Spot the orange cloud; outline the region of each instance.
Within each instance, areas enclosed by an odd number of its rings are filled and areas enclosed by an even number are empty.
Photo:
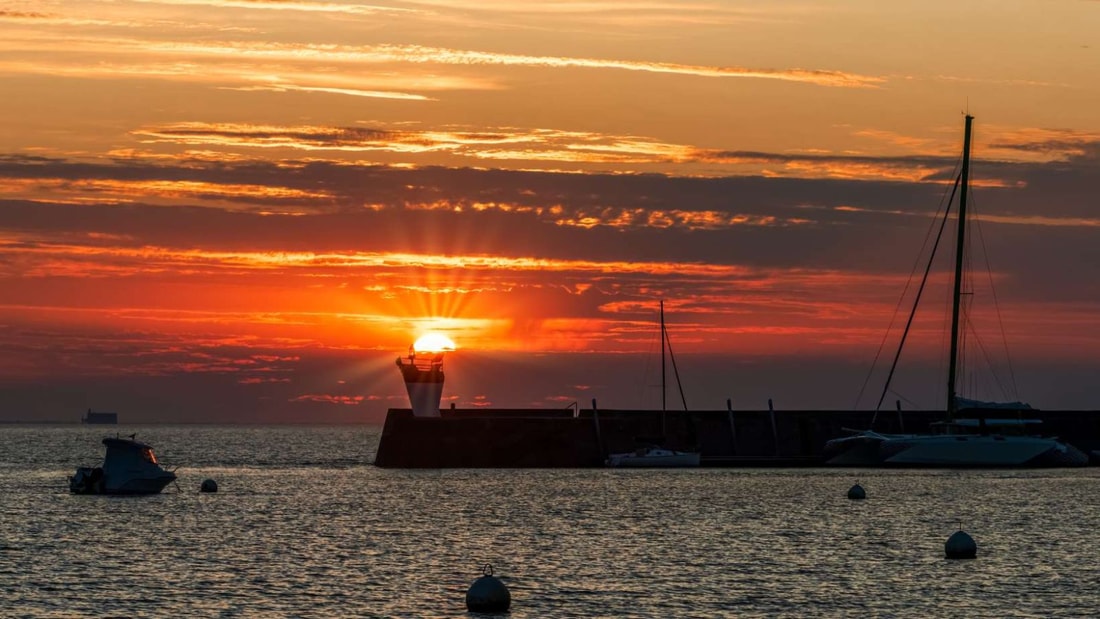
[[[712,163],[723,164],[724,168],[711,171],[710,175],[769,171],[775,176],[923,182],[949,169],[954,159],[947,156],[882,157],[820,154],[763,153],[707,149],[689,145],[668,143],[638,136],[569,131],[541,128],[527,129],[504,127],[476,130],[470,127],[448,126],[431,129],[303,126],[285,126],[205,123],[191,122],[141,128],[131,132],[147,143],[169,143],[191,146],[274,148],[360,152],[381,151],[406,154],[433,154],[443,152],[463,157],[501,161],[528,161],[593,164],[637,164],[652,165]],[[982,179],[989,186],[1004,186],[1004,182],[996,179]]]
[[[343,395],[319,394],[305,394],[289,399],[293,402],[316,402],[343,405],[360,405],[364,400],[366,396],[358,395],[353,396]]]
[[[198,6],[212,8],[217,8],[328,13],[343,13],[355,15],[371,15],[381,13],[415,13],[420,11],[413,9],[366,4],[319,2],[298,2],[290,0],[132,0],[139,3],[150,4],[185,6]]]
[[[439,269],[613,273],[675,274],[714,277],[724,277],[747,272],[746,268],[730,265],[671,262],[598,261],[488,255],[466,255],[454,256],[389,252],[252,252],[176,249],[164,247],[132,247],[88,246],[37,241],[33,247],[26,247],[26,238],[0,234],[0,255],[17,252],[25,256],[66,256],[88,259],[89,270],[68,271],[69,275],[94,276],[96,271],[105,266],[99,259],[126,258],[135,260],[131,268],[121,264],[111,265],[103,275],[119,275],[122,269],[130,268],[140,271],[154,266],[169,267],[207,266],[212,267],[245,267],[258,270],[317,269],[435,268]],[[24,274],[35,275],[35,269],[28,269]]]
[[[784,69],[711,66],[649,61],[515,54],[413,45],[386,44],[357,46],[347,45],[250,41],[165,41],[117,38],[68,39],[64,46],[69,53],[80,52],[115,55],[126,54],[152,54],[157,56],[183,58],[205,65],[213,61],[238,62],[242,58],[266,61],[383,64],[432,64],[464,66],[484,65],[619,70],[714,78],[750,78],[785,81],[830,87],[855,88],[877,88],[886,78],[833,70],[794,68]],[[21,41],[15,49],[21,52],[54,50],[62,42],[45,36]],[[198,74],[205,70],[194,67],[189,71]],[[25,69],[36,70],[32,64],[26,64]]]
[[[326,191],[306,190],[267,185],[236,184],[181,180],[141,180],[44,178],[22,179],[0,177],[0,189],[11,198],[39,199],[43,194],[52,196],[50,202],[131,202],[139,199],[147,202],[154,199],[195,198],[217,201],[234,201],[243,199],[266,202],[315,200],[328,201],[336,196]]]

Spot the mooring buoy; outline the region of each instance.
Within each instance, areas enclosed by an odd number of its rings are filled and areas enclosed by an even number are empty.
[[[968,534],[964,531],[960,529],[949,537],[945,544],[945,557],[948,559],[976,559],[977,547],[975,540]]]
[[[205,479],[201,484],[200,491],[206,493],[210,493],[217,492],[218,488],[217,483],[212,479]]]
[[[506,612],[510,606],[510,593],[506,586],[497,578],[493,574],[492,564],[486,564],[483,569],[483,575],[473,582],[466,594],[466,603],[468,611],[489,613]]]
[[[862,500],[866,498],[866,490],[859,484],[857,483],[848,490],[847,497],[852,500]]]

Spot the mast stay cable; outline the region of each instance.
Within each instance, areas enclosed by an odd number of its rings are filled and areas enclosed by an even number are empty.
[[[956,179],[935,239],[915,300],[900,341],[882,393],[876,405],[871,424],[873,426],[883,401],[888,393],[891,381],[895,371],[908,334],[912,324],[936,254],[937,249],[950,214],[950,206],[959,187],[961,179],[961,173]]]

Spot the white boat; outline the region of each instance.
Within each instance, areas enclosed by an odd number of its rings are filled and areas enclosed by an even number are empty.
[[[952,310],[950,363],[947,379],[946,420],[931,424],[929,434],[882,434],[873,430],[853,431],[850,436],[829,440],[824,447],[825,464],[842,466],[981,467],[1067,467],[1088,465],[1088,455],[1054,437],[1044,437],[1032,433],[1042,423],[1040,419],[1007,418],[1010,412],[1034,414],[1034,408],[1019,402],[1003,403],[981,402],[958,397],[956,387],[962,337],[960,315],[963,275],[972,116],[966,115],[964,149],[961,172],[956,183],[960,191]],[[882,395],[876,408],[876,414],[885,397],[924,287],[922,282]],[[941,234],[950,210],[950,199],[940,228]],[[931,257],[924,275],[926,281],[932,264]]]
[[[106,447],[106,452],[102,466],[96,467],[79,467],[73,476],[69,478],[71,492],[75,494],[98,494],[123,495],[156,494],[161,492],[164,487],[176,480],[175,473],[164,468],[159,464],[152,448],[148,445],[134,440],[133,434],[130,439],[118,438],[104,438],[103,443]]]
[[[630,453],[613,454],[608,457],[606,463],[608,467],[632,467],[636,468],[651,467],[696,467],[700,465],[700,454],[696,452],[685,452],[666,449],[655,446],[643,446]]]
[[[607,467],[699,467],[701,459],[700,453],[673,450],[654,444],[639,445],[634,451],[611,454],[604,460]],[[675,361],[665,326],[662,300],[660,304],[661,371],[662,409],[661,413],[662,435],[665,434],[666,395],[665,376],[665,351],[666,341],[669,345],[669,354],[675,371]],[[682,386],[680,386],[681,399],[684,403],[684,410],[687,410],[686,400],[683,396]],[[678,371],[676,371],[677,381],[679,386]]]

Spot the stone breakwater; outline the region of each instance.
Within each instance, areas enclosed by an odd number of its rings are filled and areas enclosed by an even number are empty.
[[[415,418],[409,409],[389,409],[374,465],[393,468],[577,468],[602,466],[607,454],[628,451],[643,442],[659,442],[666,448],[701,451],[703,466],[752,466],[783,467],[823,465],[822,449],[826,441],[846,434],[846,429],[868,429],[873,411],[746,410],[670,411],[665,414],[655,410],[487,409],[444,409],[439,418]],[[1087,453],[1100,450],[1100,411],[1026,411],[1021,416],[1044,420],[1039,432],[1045,436],[1056,436]],[[929,424],[944,419],[943,411],[880,411],[873,429],[885,433],[929,431]],[[1018,413],[990,412],[988,417],[1019,417]],[[975,416],[964,412],[959,417]]]

